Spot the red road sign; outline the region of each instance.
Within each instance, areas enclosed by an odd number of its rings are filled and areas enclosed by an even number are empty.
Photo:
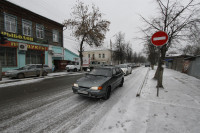
[[[161,46],[167,43],[168,39],[168,34],[166,32],[162,31],[157,31],[159,32],[154,33],[151,38],[152,45],[153,44],[157,46]]]

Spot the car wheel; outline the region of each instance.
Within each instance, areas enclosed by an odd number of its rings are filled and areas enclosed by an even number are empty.
[[[74,72],[77,72],[77,68],[74,68]]]
[[[22,73],[21,73],[17,75],[17,78],[20,79],[24,78],[24,74]]]
[[[40,75],[40,71],[36,71],[36,76],[39,77]]]
[[[47,76],[48,73],[47,72],[43,72],[43,76]]]
[[[111,88],[109,87],[107,87],[106,91],[107,91],[103,99],[106,100],[110,98]]]
[[[126,71],[126,75],[128,75],[128,71]]]
[[[122,87],[124,82],[124,81],[123,77],[120,83],[119,87]]]

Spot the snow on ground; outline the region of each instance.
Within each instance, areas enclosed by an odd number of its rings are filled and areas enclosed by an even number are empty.
[[[4,87],[15,86],[24,84],[28,84],[42,81],[43,80],[45,79],[41,78],[36,79],[30,78],[32,79],[26,79],[19,81],[7,83],[0,84],[0,88]]]
[[[182,73],[173,70],[165,69],[164,72],[164,77],[163,81],[164,85],[164,89],[160,89],[159,97],[156,97],[156,89],[155,87],[156,81],[153,80],[154,73],[152,70],[149,76],[149,79],[146,86],[143,90],[142,99],[146,100],[149,104],[149,110],[148,115],[149,113],[147,132],[154,133],[168,132],[173,133],[196,133],[200,131],[200,80]]]
[[[91,131],[90,133],[124,133],[126,132],[131,133],[136,132],[134,133],[144,132],[146,131],[146,127],[147,121],[146,123],[147,118],[148,106],[149,103],[145,103],[138,98],[136,98],[136,94],[141,85],[148,70],[146,67],[146,69],[142,68],[138,68],[136,72],[131,75],[125,77],[125,80],[123,88],[124,90],[123,94],[120,96],[120,100],[113,107],[100,121]]]
[[[135,86],[135,84],[139,84],[138,80],[131,80],[126,84],[129,84],[129,88],[132,89],[127,95],[123,96],[119,102],[109,111],[91,131],[91,133],[95,132],[96,133],[133,133],[133,132],[138,133],[184,133],[196,133],[200,131],[200,80],[182,73],[169,69],[165,69],[164,72],[164,80],[163,78],[164,89],[160,89],[159,97],[156,96],[156,87],[157,82],[152,79],[156,70],[150,70],[146,83],[142,89],[142,93],[140,98],[138,98],[133,95],[136,91],[135,88],[131,88],[131,86]],[[144,70],[143,73],[147,73]]]
[[[156,70],[150,70],[146,81],[143,87],[140,97],[136,97],[136,94],[142,83],[149,68],[141,67],[138,68],[134,69],[132,74],[125,77],[124,86],[118,88],[112,92],[110,99],[106,100],[96,100],[75,95],[71,92],[71,86],[61,86],[64,88],[56,95],[51,95],[50,99],[55,97],[55,100],[49,101],[48,98],[43,98],[49,103],[34,109],[29,112],[25,112],[9,119],[14,125],[10,124],[6,121],[0,124],[10,125],[5,132],[14,131],[18,128],[18,131],[47,132],[59,132],[82,133],[150,133],[198,133],[200,129],[200,80],[182,73],[173,70],[167,69],[164,70],[164,77],[163,81],[164,89],[160,89],[159,97],[156,96],[156,81],[152,79]],[[35,82],[43,80],[43,78],[33,80],[21,81],[17,83],[24,82]],[[30,118],[27,114],[28,113],[32,114]],[[57,75],[61,75],[65,73],[60,73]],[[43,100],[39,99],[37,100],[41,102]],[[78,74],[77,72],[72,74]],[[51,77],[58,76],[55,75]]]

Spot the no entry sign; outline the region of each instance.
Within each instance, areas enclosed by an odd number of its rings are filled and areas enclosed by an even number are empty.
[[[153,44],[157,46],[161,46],[167,43],[168,39],[168,34],[166,32],[162,31],[157,31],[159,32],[154,33],[151,38],[152,45]]]

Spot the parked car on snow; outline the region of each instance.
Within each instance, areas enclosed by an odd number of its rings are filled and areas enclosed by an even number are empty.
[[[117,66],[120,67],[124,73],[124,75],[127,75],[132,73],[132,69],[131,66],[130,66],[127,64],[121,64]]]
[[[112,90],[119,86],[123,86],[124,80],[124,78],[122,70],[118,67],[98,67],[100,68],[95,68],[90,72],[83,77],[78,80],[77,81],[73,86],[72,89],[75,94],[77,94],[89,97],[101,98],[108,99],[110,96]]]
[[[27,64],[29,65],[25,65],[25,66],[18,69],[6,71],[5,74],[6,77],[14,78],[18,78],[20,79],[26,77],[36,76],[40,76],[40,72],[42,65],[40,64]],[[52,72],[51,67],[50,69],[48,65],[44,65],[43,68],[43,70],[42,75],[45,76],[49,73]]]
[[[145,63],[145,67],[150,67],[150,63]]]
[[[80,63],[78,62],[75,62],[71,63],[66,66],[66,70],[69,71],[74,71],[75,72],[80,71]]]

